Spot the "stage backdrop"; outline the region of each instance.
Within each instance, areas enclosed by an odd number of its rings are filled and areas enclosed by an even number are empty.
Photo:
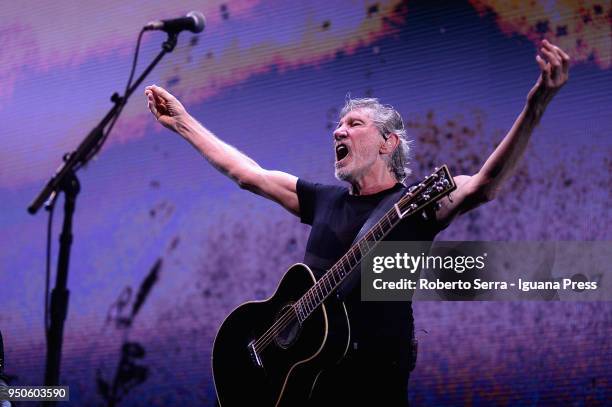
[[[220,137],[246,153],[266,168],[282,170],[313,181],[333,183],[332,131],[345,96],[372,96],[396,107],[405,117],[413,147],[413,180],[428,174],[436,165],[448,163],[455,174],[475,172],[512,124],[537,76],[536,45],[544,37],[565,49],[572,56],[570,81],[551,104],[533,138],[526,157],[497,200],[456,221],[439,239],[500,240],[612,240],[610,200],[612,164],[612,10],[609,1],[508,2],[491,0],[453,1],[199,1],[143,2],[120,0],[89,2],[27,0],[3,5],[0,17],[0,197],[0,327],[5,340],[7,372],[13,384],[42,385],[45,361],[44,312],[46,211],[30,216],[25,209],[59,165],[63,154],[72,150],[111,107],[110,95],[125,88],[138,31],[147,21],[180,16],[193,9],[205,13],[208,25],[202,34],[181,33],[176,50],[164,59],[144,83],[165,86],[182,100],[191,113]],[[224,316],[243,301],[270,296],[287,266],[302,259],[308,228],[278,206],[240,189],[209,166],[188,144],[156,123],[146,108],[142,85],[132,97],[99,156],[78,174],[82,186],[76,209],[68,286],[71,292],[63,350],[61,382],[70,386],[71,405],[214,405],[210,360],[212,340]],[[417,405],[573,403],[580,406],[610,397],[612,316],[610,303],[419,303],[414,305],[420,348],[418,365],[411,378],[410,399]],[[159,50],[166,34],[153,32],[144,35],[137,75]],[[54,270],[64,201],[60,199],[54,215],[52,262]]]

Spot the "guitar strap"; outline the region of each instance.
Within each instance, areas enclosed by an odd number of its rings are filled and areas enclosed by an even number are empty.
[[[351,247],[363,237],[386,213],[407,191],[407,187],[403,186],[399,190],[389,195],[382,200],[372,212],[359,231],[352,243]],[[352,271],[338,289],[337,294],[338,299],[343,300],[348,294],[360,281],[360,272]]]

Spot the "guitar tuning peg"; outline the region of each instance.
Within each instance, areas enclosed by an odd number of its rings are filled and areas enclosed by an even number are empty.
[[[433,205],[434,211],[438,211],[442,206],[440,202],[437,202]]]

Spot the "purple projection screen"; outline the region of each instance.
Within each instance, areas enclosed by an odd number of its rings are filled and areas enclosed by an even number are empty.
[[[243,151],[265,168],[284,171],[311,181],[335,184],[332,132],[346,96],[378,98],[402,112],[412,144],[411,182],[428,175],[434,167],[446,163],[455,174],[474,174],[512,125],[539,73],[535,59],[537,44],[545,37],[571,54],[570,79],[546,111],[517,170],[495,200],[459,218],[437,237],[441,240],[520,241],[611,241],[612,136],[612,8],[609,1],[562,1],[507,2],[490,0],[454,1],[205,1],[142,2],[130,1],[58,2],[22,1],[3,5],[0,22],[3,50],[0,56],[0,196],[0,330],[4,339],[6,374],[11,385],[43,385],[45,365],[44,301],[47,212],[28,215],[26,208],[60,164],[64,153],[72,151],[111,106],[110,95],[125,88],[139,29],[149,21],[180,16],[191,10],[201,10],[208,22],[202,34],[180,33],[177,49],[167,55],[132,96],[99,155],[77,174],[82,185],[75,212],[69,279],[70,301],[64,334],[60,384],[70,386],[70,405],[215,405],[210,359],[213,339],[225,316],[243,301],[268,298],[289,265],[302,261],[309,228],[279,206],[240,188],[212,168],[190,145],[155,122],[145,104],[144,85],[159,84],[178,96],[190,113],[228,143]],[[412,405],[505,405],[602,404],[612,396],[612,307],[609,302],[415,302],[413,306],[419,347],[418,363],[410,378],[409,397]],[[137,75],[159,51],[166,34],[158,31],[143,35]],[[58,199],[52,233],[51,281],[54,285],[63,200]]]

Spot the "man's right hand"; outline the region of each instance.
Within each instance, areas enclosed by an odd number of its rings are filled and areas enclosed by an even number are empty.
[[[155,85],[145,87],[145,94],[147,98],[147,105],[150,111],[161,124],[167,128],[176,132],[178,132],[177,127],[177,123],[186,119],[189,115],[184,107],[177,98],[164,89]]]

